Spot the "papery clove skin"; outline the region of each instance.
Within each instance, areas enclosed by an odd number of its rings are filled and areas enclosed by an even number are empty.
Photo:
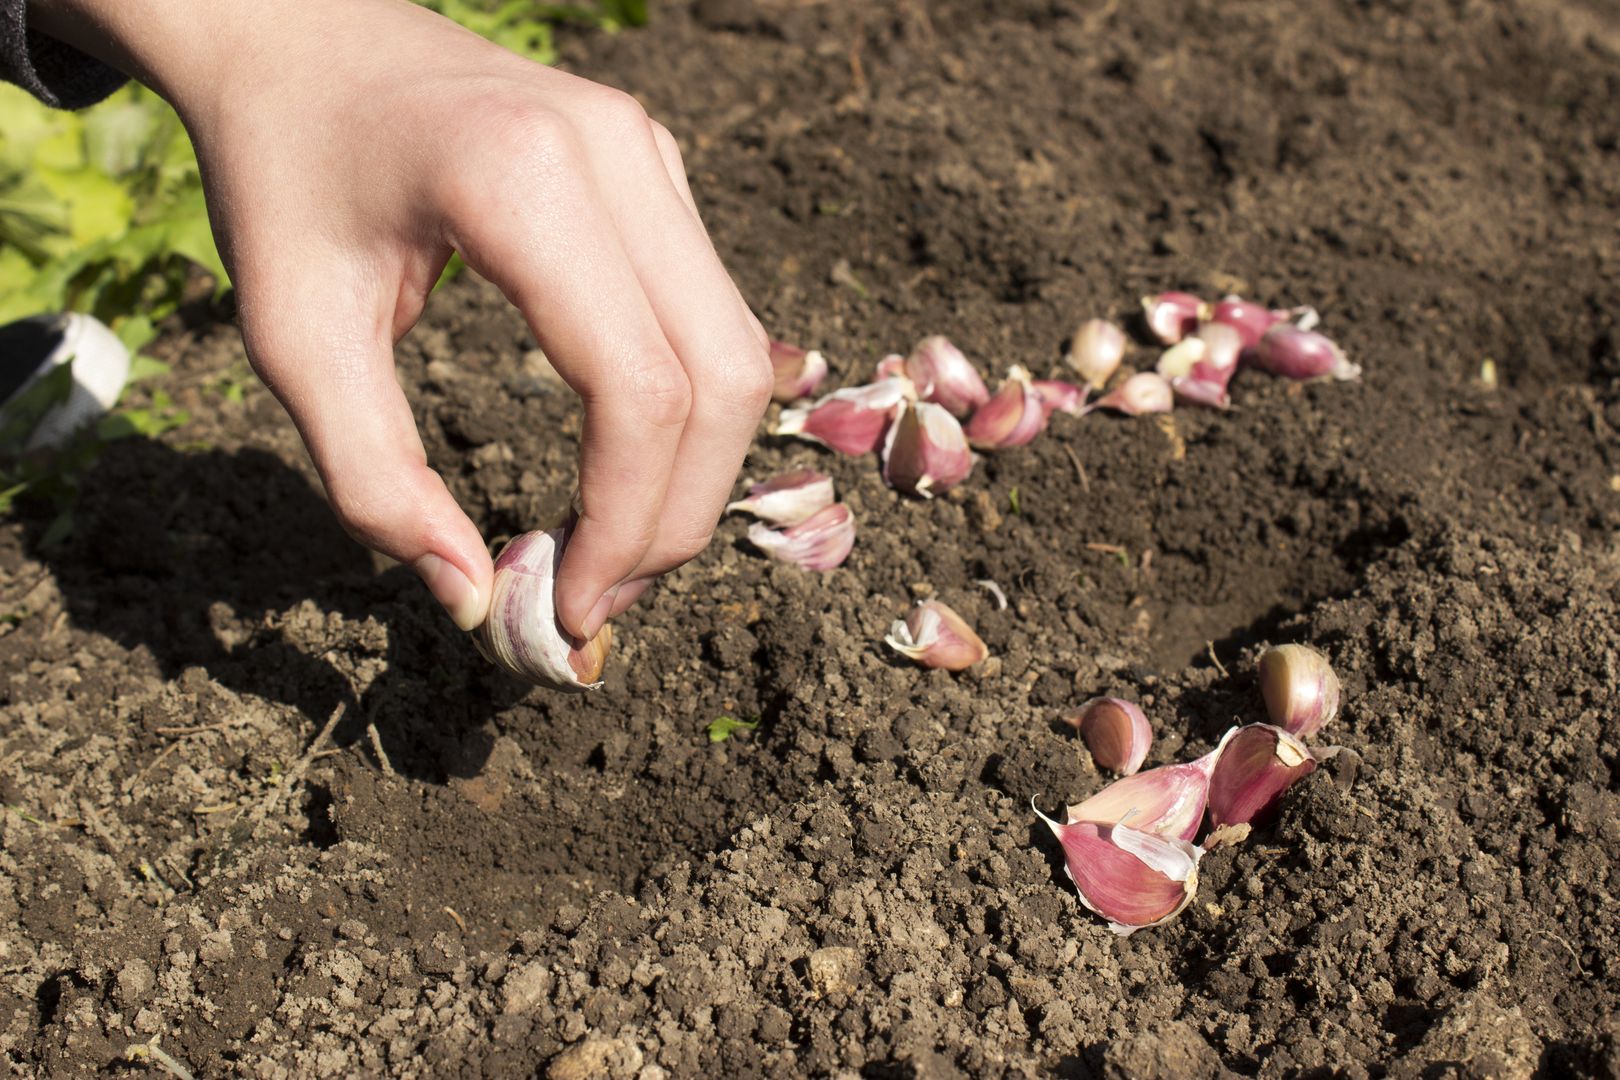
[[[904,619],[895,621],[885,642],[894,649],[925,667],[961,671],[985,659],[989,654],[988,648],[963,618],[942,602],[930,600],[919,603]]]
[[[1330,378],[1340,381],[1353,381],[1360,377],[1362,368],[1348,360],[1342,350],[1330,339],[1320,333],[1300,329],[1292,324],[1278,323],[1265,333],[1253,351],[1255,365],[1276,375],[1299,380]]]
[[[1262,694],[1271,722],[1301,739],[1309,738],[1338,715],[1342,687],[1327,658],[1311,647],[1299,644],[1286,644],[1269,649],[1261,658],[1258,669]]]
[[[1069,720],[1075,725],[1097,765],[1124,776],[1130,776],[1137,773],[1149,750],[1152,740],[1151,727],[1142,709],[1133,702],[1115,697],[1098,697],[1085,702]]]
[[[956,418],[966,417],[990,399],[990,393],[977,369],[959,348],[942,335],[934,335],[920,341],[905,362],[904,371],[917,388],[918,398],[943,406]]]
[[[1135,829],[1157,835],[1189,841],[1195,837],[1204,816],[1211,779],[1227,743],[1238,729],[1228,732],[1216,749],[1194,761],[1162,766],[1115,781],[1082,802],[1068,807],[1069,820],[1108,824],[1126,821]]]
[[[1045,428],[1048,415],[1027,370],[1014,364],[997,393],[976,410],[963,427],[971,445],[981,449],[998,449],[1025,445]]]
[[[974,458],[960,423],[944,406],[929,402],[901,403],[899,415],[891,425],[886,436],[882,454],[884,481],[895,489],[920,495],[926,498],[954,487],[967,477],[973,468]]]
[[[1126,350],[1127,340],[1123,330],[1108,320],[1093,318],[1082,324],[1075,334],[1067,356],[1067,361],[1090,387],[1100,391],[1121,364]]]
[[[781,526],[799,524],[835,501],[834,485],[831,478],[813,469],[806,468],[785,474],[752,486],[746,498],[728,504],[725,512],[744,511],[772,524]]]
[[[1090,388],[1065,381],[1050,380],[1033,380],[1031,384],[1039,397],[1044,415],[1049,419],[1052,413],[1060,411],[1070,415],[1081,415]]]
[[[817,350],[808,350],[771,338],[769,349],[775,380],[772,397],[776,401],[786,403],[810,396],[827,376],[829,368],[824,356]]]
[[[1173,407],[1174,395],[1170,382],[1153,370],[1133,374],[1118,387],[1084,408],[1082,414],[1098,409],[1109,409],[1129,415],[1170,412]]]
[[[572,691],[584,691],[601,687],[600,678],[612,640],[611,626],[605,625],[590,642],[578,643],[557,623],[554,583],[571,530],[562,527],[520,534],[509,541],[495,560],[489,613],[484,623],[471,632],[481,654],[503,670],[537,685]]]
[[[1272,326],[1288,318],[1288,312],[1274,310],[1234,295],[1230,295],[1212,305],[1206,324],[1217,324],[1230,326],[1240,334],[1243,348],[1253,348]]]
[[[852,551],[855,535],[855,525],[852,513],[844,503],[833,503],[799,523],[783,529],[774,529],[763,523],[756,523],[748,529],[747,538],[754,546],[774,558],[795,564],[805,569],[817,571],[830,570],[842,564]]]
[[[1317,763],[1307,747],[1287,731],[1273,725],[1254,724],[1242,727],[1228,740],[1210,779],[1207,810],[1211,828],[1240,824],[1264,825],[1275,818],[1283,792],[1314,770]]]
[[[1208,311],[1208,305],[1200,298],[1189,293],[1170,291],[1147,297],[1143,297],[1141,301],[1145,320],[1150,331],[1163,345],[1173,345],[1195,329],[1204,313]]]
[[[1198,863],[1204,851],[1187,841],[1149,834],[1125,825],[1078,822],[1061,825],[1035,810],[1056,836],[1063,848],[1066,873],[1074,884],[1082,904],[1108,921],[1110,929],[1121,937],[1166,922],[1181,912],[1196,893]]]
[[[835,390],[808,406],[783,410],[773,431],[777,435],[793,435],[823,444],[842,453],[859,456],[877,448],[901,401],[915,398],[915,387],[904,376],[892,376],[868,385]]]
[[[1158,373],[1168,378],[1176,396],[1191,402],[1223,409],[1229,407],[1228,385],[1239,364],[1244,349],[1242,333],[1237,329],[1224,323],[1207,323],[1164,353],[1157,367]]]

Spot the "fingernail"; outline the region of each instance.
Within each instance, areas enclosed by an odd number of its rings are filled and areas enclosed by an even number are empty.
[[[484,614],[483,601],[477,590],[460,569],[437,554],[430,553],[417,559],[413,566],[430,591],[460,629],[470,631],[481,623]]]
[[[631,607],[648,588],[656,581],[655,577],[633,579],[624,583],[616,590],[617,594],[610,617],[616,616]]]
[[[613,586],[595,604],[584,621],[582,638],[587,641],[593,639],[611,615],[613,604],[622,586]]]

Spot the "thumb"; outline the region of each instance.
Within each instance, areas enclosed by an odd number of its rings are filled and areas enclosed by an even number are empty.
[[[322,480],[334,512],[347,532],[365,546],[413,567],[459,628],[469,631],[485,620],[494,570],[479,531],[460,508],[438,474],[430,468],[408,404],[394,376],[391,332],[393,313],[353,291],[333,287],[331,276],[317,286],[309,275],[310,288],[251,293],[244,290],[240,312],[244,338],[256,371],[290,414]],[[298,317],[266,316],[268,312],[298,312]],[[358,312],[377,312],[374,319],[356,318]]]

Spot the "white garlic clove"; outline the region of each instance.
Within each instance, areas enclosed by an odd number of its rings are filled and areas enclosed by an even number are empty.
[[[746,498],[727,504],[726,512],[744,511],[774,525],[792,525],[800,523],[834,502],[835,494],[832,478],[807,467],[752,486]]]
[[[989,654],[988,648],[964,619],[948,606],[938,601],[929,600],[919,603],[906,618],[893,623],[885,642],[894,649],[925,667],[957,671],[963,670],[985,659]]]
[[[570,533],[566,527],[521,534],[509,541],[495,561],[490,610],[485,622],[471,633],[482,655],[504,670],[534,684],[572,691],[594,690],[602,685],[600,678],[613,635],[608,624],[589,642],[578,644],[558,624],[555,607],[555,580]]]

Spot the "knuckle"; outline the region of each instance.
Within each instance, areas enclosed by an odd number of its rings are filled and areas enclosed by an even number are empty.
[[[646,133],[651,122],[643,106],[629,93],[610,87],[600,87],[591,106],[594,122],[613,134]]]
[[[671,354],[642,364],[633,374],[629,383],[630,397],[640,418],[645,422],[660,427],[676,427],[684,424],[690,414],[693,402],[693,393],[691,385],[679,363]]]
[[[677,140],[670,130],[663,124],[653,119],[651,124],[654,141],[661,155],[671,162],[677,163],[682,161],[682,154]]]
[[[739,412],[762,414],[769,403],[774,386],[774,375],[765,346],[761,344],[757,347],[740,350],[719,366],[717,382],[714,388],[720,399]]]

